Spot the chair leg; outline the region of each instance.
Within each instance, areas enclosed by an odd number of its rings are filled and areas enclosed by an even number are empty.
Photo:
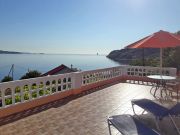
[[[166,97],[168,96],[167,91],[165,88],[162,88],[160,91],[160,96],[163,97],[163,91],[165,93]]]
[[[154,88],[156,89],[157,88],[157,84],[152,84],[152,86],[150,90],[150,93],[153,94],[153,92],[152,92]]]
[[[143,113],[147,111],[143,110],[142,114],[145,114]]]
[[[180,131],[176,124],[170,114],[169,116],[171,120],[171,121],[175,127],[178,133],[178,135],[180,135]]]
[[[158,87],[156,87],[153,95],[155,97]]]
[[[176,92],[177,94],[177,101],[178,103],[179,95],[179,94],[178,87]]]
[[[107,121],[108,123],[109,135],[113,135],[111,134],[111,130],[110,125],[111,125],[108,119]]]
[[[158,131],[161,132],[159,125],[159,119],[157,118],[155,118],[155,123]]]
[[[134,115],[138,115],[135,113],[134,105],[131,101],[131,103]]]
[[[151,95],[152,93],[152,91],[154,87],[153,85],[150,90]]]
[[[134,115],[138,116],[140,115],[136,114],[134,107],[135,104],[131,103],[132,105],[132,107]],[[142,114],[144,114],[145,110],[143,110]]]

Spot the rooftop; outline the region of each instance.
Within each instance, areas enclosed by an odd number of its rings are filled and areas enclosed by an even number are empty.
[[[125,83],[120,83],[112,85],[101,87],[87,91],[86,92],[76,96],[59,100],[22,112],[0,119],[0,135],[9,135],[13,134],[24,135],[31,135],[29,134],[37,135],[41,134],[46,135],[51,135],[49,134],[58,135],[108,135],[107,118],[108,116],[120,114],[133,114],[133,112],[130,101],[133,99],[146,98],[156,100],[149,92],[151,86],[142,85]],[[165,134],[170,135],[175,135],[173,128],[166,118],[161,124],[160,122],[160,127]],[[154,122],[152,121],[153,117],[149,114],[146,114],[140,117],[143,121],[154,128]],[[113,129],[113,135],[120,135],[117,130]],[[167,106],[167,102],[163,100],[160,102]],[[163,127],[168,126],[168,130]],[[140,111],[139,109],[136,111]]]
[[[72,68],[70,68],[63,64],[61,64],[61,65],[53,69],[52,69],[49,71],[43,74],[42,75],[42,76],[51,75],[62,74],[66,73],[75,72],[77,71],[77,69],[70,67]]]

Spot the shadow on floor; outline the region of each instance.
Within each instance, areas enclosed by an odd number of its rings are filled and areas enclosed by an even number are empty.
[[[103,89],[119,83],[121,82],[113,82],[115,83],[108,84],[98,87],[88,90],[77,95],[71,96],[58,100],[42,105],[36,107],[20,112],[10,115],[6,117],[0,118],[0,126],[5,125],[10,123],[24,118],[41,112],[47,110],[51,108],[57,108],[62,106],[73,100],[81,97],[92,93]]]

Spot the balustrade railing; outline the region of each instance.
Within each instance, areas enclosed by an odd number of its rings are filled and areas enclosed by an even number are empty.
[[[72,89],[80,88],[83,86],[91,84],[121,76],[139,76],[141,77],[154,74],[159,74],[161,73],[160,68],[156,67],[152,67],[130,66],[119,66],[117,67],[116,67],[101,69],[96,70],[79,72],[57,75],[41,77],[31,79],[12,81],[13,82],[0,83],[0,109],[1,109],[26,102],[40,98]],[[176,69],[174,68],[163,68],[162,70],[162,74],[165,75],[175,76],[176,74]]]
[[[124,70],[123,66],[119,67],[107,68],[105,69],[95,70],[82,72],[82,85],[86,85],[94,83],[101,81],[107,80],[115,77],[120,76],[122,75]]]
[[[60,92],[67,90],[72,89],[72,74],[66,74],[62,75],[58,75],[41,77],[40,77],[32,79],[20,80],[11,82],[1,83],[0,86],[0,95],[1,93],[0,100],[0,106],[1,108],[17,104],[33,100],[39,98],[54,94]]]
[[[160,69],[160,67],[156,67],[140,66],[128,66],[127,65],[125,73],[126,71],[127,75],[132,76],[138,76],[142,77],[150,75],[161,75],[159,74],[170,76],[176,76],[176,72],[177,72],[176,68],[164,68]]]

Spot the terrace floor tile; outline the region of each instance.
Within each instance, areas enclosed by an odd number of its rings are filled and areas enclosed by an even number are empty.
[[[90,92],[88,94],[84,94],[72,99],[67,99],[58,101],[37,107],[33,110],[29,110],[4,118],[0,120],[0,135],[12,135],[16,134],[21,135],[108,135],[107,118],[112,115],[127,114],[133,114],[132,106],[130,101],[133,99],[146,98],[154,100],[158,100],[151,95],[149,91],[151,86],[140,85],[136,84],[123,83],[119,83],[108,87],[102,88],[96,91]],[[151,115],[144,115],[141,119],[148,122],[154,128],[154,123]],[[165,120],[166,123],[161,123],[161,129],[168,129],[165,127],[174,128],[166,124],[168,120]],[[175,135],[172,129],[167,131],[162,131],[168,135]],[[113,128],[112,131],[113,135],[121,135],[117,130]],[[166,100],[160,103],[166,104]],[[141,111],[138,107],[137,112]]]

